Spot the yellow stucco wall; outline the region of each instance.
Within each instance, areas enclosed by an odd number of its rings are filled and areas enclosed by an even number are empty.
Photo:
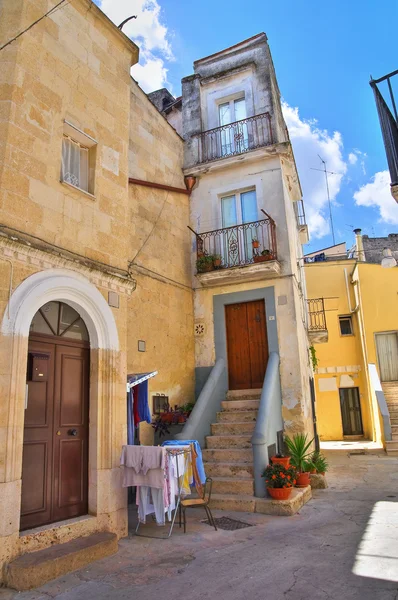
[[[315,382],[318,433],[323,440],[338,440],[343,438],[343,430],[338,387],[346,387],[347,375],[352,379],[354,387],[359,387],[363,427],[365,437],[373,440],[373,426],[366,371],[366,365],[363,357],[359,324],[357,314],[352,314],[353,336],[341,336],[339,322],[339,316],[351,314],[347,294],[344,271],[346,270],[349,283],[355,266],[355,261],[351,260],[338,261],[306,264],[305,269],[308,299],[324,297],[329,342],[314,344],[318,365],[315,375]],[[325,379],[334,379],[335,389],[331,391],[321,391],[319,381]],[[349,284],[352,311],[355,307],[355,301],[352,285]]]

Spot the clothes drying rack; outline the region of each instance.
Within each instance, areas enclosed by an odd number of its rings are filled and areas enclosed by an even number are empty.
[[[149,535],[139,532],[140,525],[144,525],[138,520],[138,522],[135,531],[135,536],[157,539],[169,539],[172,533],[174,526],[177,514],[180,507],[181,501],[181,496],[182,488],[180,480],[179,466],[179,462],[180,461],[176,460],[177,473],[178,489],[178,493],[176,497],[176,503],[173,516],[167,536],[159,536]],[[176,457],[184,455],[184,471],[180,474],[183,475],[188,467],[189,456],[191,452],[191,446],[178,448],[174,447],[166,448],[166,455]]]

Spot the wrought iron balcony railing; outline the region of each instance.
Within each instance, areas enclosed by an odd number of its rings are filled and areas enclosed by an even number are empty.
[[[318,298],[316,299],[307,299],[308,307],[308,314],[309,318],[308,323],[308,331],[323,331],[327,329],[324,302],[324,298]]]
[[[197,134],[198,142],[198,153],[197,164],[199,164],[244,153],[265,146],[273,144],[273,139],[270,114],[267,112],[262,114],[244,119]]]
[[[196,237],[197,245],[197,269],[198,273],[228,268],[239,267],[277,259],[276,229],[274,220],[264,211],[265,218],[254,222],[246,223],[199,234],[192,230]]]
[[[386,153],[390,174],[392,187],[398,185],[398,114],[392,87],[391,80],[394,76],[398,76],[398,70],[376,80],[371,79],[370,84],[374,93]],[[383,97],[377,85],[383,81],[387,81],[390,96],[391,110],[386,101]]]

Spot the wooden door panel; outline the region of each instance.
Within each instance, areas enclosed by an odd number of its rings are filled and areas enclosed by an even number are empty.
[[[233,390],[246,389],[251,388],[250,359],[249,338],[247,326],[247,317],[246,304],[240,303],[225,306],[227,342],[229,381],[229,389]]]
[[[54,438],[54,459],[53,488],[54,492],[53,515],[54,521],[88,513],[88,404],[89,382],[89,351],[83,348],[59,345],[56,348],[56,375],[54,391],[55,404],[54,413],[54,423],[57,434]]]
[[[60,442],[59,463],[58,467],[59,473],[59,483],[57,493],[57,507],[62,508],[84,502],[84,485],[85,481],[84,472],[84,458],[85,454],[84,447],[84,440],[76,439],[65,439]]]
[[[47,495],[48,456],[48,442],[25,442],[24,447],[22,469],[22,478],[23,484],[21,498],[21,513],[25,516],[39,512],[45,512],[49,509]]]
[[[229,383],[229,389],[233,390],[244,389],[253,389],[262,388],[268,359],[268,348],[265,307],[264,300],[250,302],[227,305],[225,309],[228,363]]]
[[[85,370],[86,365],[83,357],[73,355],[70,348],[66,354],[65,350],[62,355],[61,364],[60,401],[60,415],[59,426],[80,426],[84,424],[84,402],[81,401],[84,394],[86,373]]]
[[[55,345],[39,341],[29,340],[28,354],[42,353],[48,355],[47,381],[31,381],[31,373],[27,373],[27,384],[28,388],[27,405],[25,412],[24,436],[22,466],[21,520],[20,525],[22,530],[48,523],[51,519],[51,483],[53,451],[53,401],[54,385]]]
[[[257,389],[262,388],[264,380],[265,372],[268,359],[268,345],[266,327],[265,305],[263,300],[252,302],[247,303],[247,324],[249,337],[250,353],[251,381],[251,389]]]

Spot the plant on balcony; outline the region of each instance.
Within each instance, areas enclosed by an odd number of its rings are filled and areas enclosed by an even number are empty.
[[[267,491],[272,498],[279,500],[285,500],[289,498],[293,487],[296,483],[296,477],[297,475],[295,466],[290,466],[286,467],[281,464],[271,464],[266,467],[263,473],[265,480]]]
[[[218,269],[219,268],[221,267],[222,259],[221,255],[217,254],[213,255],[213,262],[214,268]]]
[[[312,438],[309,442],[307,434],[298,433],[293,436],[293,438],[286,436],[285,443],[291,458],[291,463],[297,470],[298,474],[296,486],[299,487],[307,487],[310,483],[309,473],[308,470],[312,466],[309,464],[310,456],[309,450],[313,442]]]
[[[312,344],[309,348],[310,358],[312,365],[314,373],[315,372],[317,368],[319,362],[316,355],[316,351],[314,346]]]
[[[255,255],[253,256],[254,262],[261,262],[265,261],[270,260],[272,259],[272,255],[269,249],[263,249],[259,255]]]
[[[260,247],[260,243],[258,239],[256,238],[252,238],[252,246],[255,250],[256,249]]]
[[[199,273],[208,272],[212,271],[214,268],[214,256],[212,255],[206,254],[208,255],[203,254],[205,255],[199,257],[196,262],[197,270]]]

